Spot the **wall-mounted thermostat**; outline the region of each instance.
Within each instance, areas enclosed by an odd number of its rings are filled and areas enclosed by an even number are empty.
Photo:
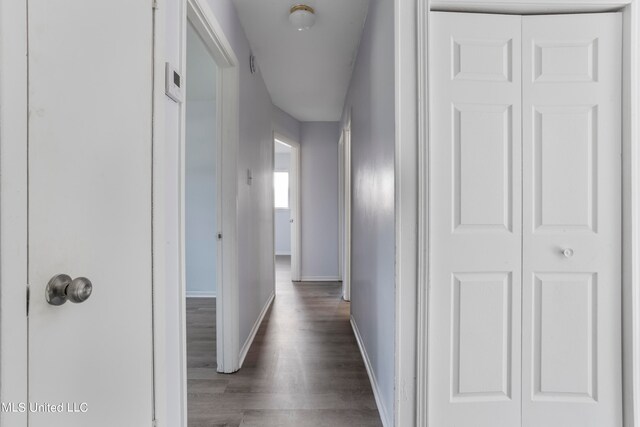
[[[179,103],[183,102],[183,87],[184,85],[183,78],[171,64],[167,62],[165,66],[165,92],[167,96],[176,102]]]

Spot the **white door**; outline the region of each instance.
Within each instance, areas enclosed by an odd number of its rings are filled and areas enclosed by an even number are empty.
[[[28,222],[30,303],[29,324],[29,401],[35,403],[61,405],[62,413],[40,408],[29,414],[29,426],[34,427],[140,427],[151,425],[153,414],[152,295],[151,256],[152,48],[153,35],[151,1],[30,0],[28,9],[29,63],[29,215]],[[73,278],[86,277],[92,282],[93,292],[86,301],[53,306],[45,300],[45,289],[50,279],[57,274],[66,274]]]
[[[434,13],[432,23],[431,68],[430,237],[429,420],[433,426],[621,427],[620,244],[620,142],[621,67],[620,16],[616,14],[521,17],[517,16],[449,13]]]
[[[523,112],[523,201],[523,382],[523,425],[530,427],[618,427],[622,426],[621,341],[621,38],[622,19],[620,14],[575,15],[523,17]]]
[[[520,423],[520,388],[521,190],[520,16],[434,13],[432,23],[432,100],[431,201],[430,322],[429,371],[430,421],[432,426],[513,427]]]

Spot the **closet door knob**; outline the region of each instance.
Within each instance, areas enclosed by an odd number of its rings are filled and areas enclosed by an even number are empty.
[[[49,304],[57,306],[64,304],[67,300],[73,303],[80,303],[86,301],[90,296],[92,292],[92,284],[90,280],[81,276],[72,280],[70,276],[65,274],[58,274],[49,281],[46,288],[46,299]]]

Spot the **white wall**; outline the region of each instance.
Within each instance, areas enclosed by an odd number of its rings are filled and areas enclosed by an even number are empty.
[[[250,74],[249,61],[250,48],[237,16],[232,0],[207,0],[239,60],[239,111],[238,190],[238,239],[240,322],[240,345],[244,343],[266,302],[274,289],[273,266],[273,206],[272,201],[273,129],[295,140],[299,135],[299,123],[288,115],[275,110],[259,70],[254,74]],[[166,316],[167,386],[167,426],[181,426],[180,404],[181,400],[179,310],[182,298],[178,286],[180,278],[178,229],[179,221],[179,133],[180,113],[179,106],[167,98],[165,105],[165,201],[165,267]],[[165,58],[180,69],[181,48],[185,29],[180,23],[184,16],[184,2],[180,0],[164,0],[161,6],[165,14]],[[246,176],[248,167],[253,170],[253,184],[248,186]]]
[[[279,208],[275,210],[275,251],[276,255],[291,255],[291,225],[290,221],[291,215],[291,209]],[[274,170],[290,172],[291,153],[276,153],[274,157]]]
[[[339,274],[338,265],[338,145],[340,133],[339,122],[302,122],[301,127],[301,183],[301,280],[337,280]]]
[[[394,413],[395,273],[394,176],[395,131],[394,116],[394,2],[387,0],[371,0],[369,10],[345,106],[345,115],[351,109],[352,125],[351,133],[352,149],[352,249],[351,312],[358,329],[374,375],[378,390],[381,406],[381,416],[386,418],[385,425],[391,426]]]

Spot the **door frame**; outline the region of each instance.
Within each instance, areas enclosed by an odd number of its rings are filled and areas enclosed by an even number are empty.
[[[217,167],[217,205],[218,229],[222,236],[218,241],[218,265],[216,297],[217,371],[224,373],[231,373],[239,370],[239,307],[237,259],[237,178],[239,94],[238,79],[238,60],[220,25],[207,3],[202,0],[186,0],[186,16],[182,23],[184,35],[189,22],[204,41],[219,69],[217,85]],[[185,121],[186,101],[180,105],[180,221],[180,294],[186,298],[185,229],[185,162],[186,156]],[[184,385],[186,382],[186,316],[183,301],[180,316],[183,335],[181,340],[183,360],[182,364]],[[182,69],[186,71],[186,38],[184,36],[181,57]],[[188,85],[188,77],[184,80]]]
[[[301,206],[300,202],[301,176],[300,162],[301,152],[300,143],[276,131],[272,131],[272,137],[273,141],[272,150],[274,150],[276,140],[280,141],[291,147],[291,155],[289,175],[290,193],[290,215],[294,220],[291,227],[291,281],[300,281],[301,269]],[[274,241],[274,291],[275,289],[275,240]],[[273,210],[274,217],[272,222],[275,239],[275,210]],[[273,199],[271,205],[274,206]],[[272,170],[275,170],[272,164]]]
[[[351,185],[352,181],[351,170],[351,114],[348,110],[344,126],[341,132],[339,143],[339,243],[339,276],[342,283],[342,296],[345,301],[351,301],[351,212],[352,204]]]
[[[186,0],[182,5],[180,20],[181,43],[180,48],[180,70],[186,70],[186,27],[190,23],[201,37],[218,66],[217,93],[216,105],[217,113],[217,205],[218,231],[222,233],[222,238],[217,241],[217,271],[216,310],[217,372],[230,373],[237,371],[240,365],[239,322],[239,305],[237,259],[237,169],[239,126],[239,62],[220,25],[206,1],[202,0]],[[179,186],[178,240],[179,254],[179,323],[181,400],[180,404],[182,425],[187,425],[187,356],[186,333],[186,272],[185,219],[186,101],[179,104],[179,158],[178,162]],[[158,217],[157,224],[154,228],[154,241],[164,245],[163,230],[165,226],[163,209],[154,209],[154,217]],[[154,175],[154,187],[162,188],[166,178],[163,163],[157,162],[158,173]],[[161,383],[156,386],[157,407],[166,407],[166,402],[158,400],[166,396],[166,384]],[[164,337],[166,333],[165,313],[156,309],[156,316],[163,321],[157,327],[156,335]],[[161,251],[159,257],[154,256],[154,274],[162,275],[165,263]],[[154,206],[165,206],[162,191],[154,192]],[[165,354],[164,347],[157,345],[155,354]],[[164,81],[164,68],[155,73]],[[164,103],[164,90],[162,90],[158,104]],[[160,379],[164,372],[159,371],[157,375]],[[158,121],[163,124],[164,114]]]
[[[480,1],[470,0],[463,3],[452,0],[427,0],[418,2],[417,24],[418,32],[417,66],[418,70],[417,93],[419,117],[424,119],[418,121],[419,161],[419,196],[418,217],[419,259],[417,335],[418,339],[417,364],[416,416],[418,426],[428,426],[428,369],[429,245],[429,134],[429,24],[431,11],[455,11],[525,14],[557,13],[604,12],[623,11],[623,115],[622,213],[623,217],[622,264],[622,283],[623,409],[624,427],[640,427],[640,290],[637,285],[640,279],[640,61],[640,0],[622,0],[618,2],[603,0],[564,0],[552,3],[538,0],[513,0],[505,2]]]

